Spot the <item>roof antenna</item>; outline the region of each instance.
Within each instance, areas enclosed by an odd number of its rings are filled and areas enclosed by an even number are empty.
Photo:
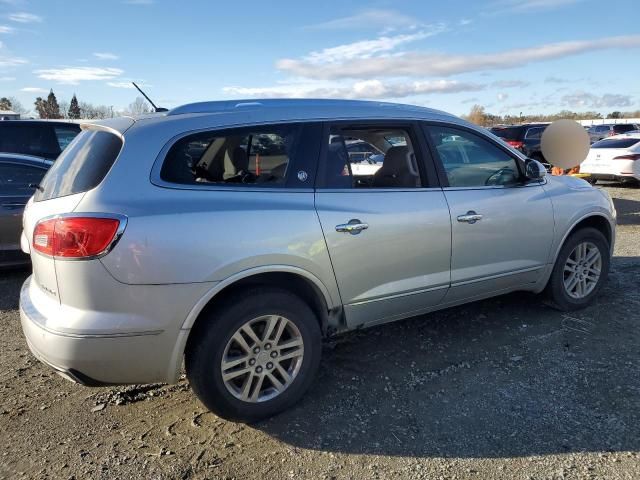
[[[151,105],[154,109],[155,112],[167,112],[168,110],[167,108],[157,107],[151,100],[138,85],[134,82],[132,82],[133,86],[138,90]]]

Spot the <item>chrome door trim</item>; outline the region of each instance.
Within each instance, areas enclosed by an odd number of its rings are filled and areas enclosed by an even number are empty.
[[[452,282],[451,287],[459,286],[464,285],[476,283],[503,277],[536,271],[537,270],[542,270],[547,267],[547,264],[542,264],[544,265],[510,271],[492,275],[479,277],[469,280],[454,282]]]

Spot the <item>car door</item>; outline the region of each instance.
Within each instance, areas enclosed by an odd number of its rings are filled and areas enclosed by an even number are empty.
[[[517,287],[531,285],[539,279],[548,260],[554,229],[552,204],[541,183],[523,182],[521,161],[505,148],[490,138],[474,130],[442,124],[425,124],[424,128],[439,170],[444,193],[451,213],[452,232],[451,287],[445,299],[445,303],[485,296]],[[452,153],[460,150],[465,151],[464,160]]]
[[[10,261],[20,255],[20,239],[22,228],[22,215],[26,204],[33,193],[33,187],[29,187],[30,184],[38,184],[46,172],[46,168],[30,164],[23,164],[13,161],[0,159],[0,261]]]
[[[349,327],[383,322],[424,312],[442,301],[450,284],[451,223],[445,197],[437,182],[437,176],[433,163],[424,162],[424,140],[417,135],[414,123],[338,123],[326,126],[315,198],[315,204],[327,245]],[[351,168],[345,142],[355,139],[366,141],[385,154],[375,170],[356,170]]]

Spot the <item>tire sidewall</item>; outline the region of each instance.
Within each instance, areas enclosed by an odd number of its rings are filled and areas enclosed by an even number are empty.
[[[588,305],[598,294],[607,279],[610,263],[610,247],[605,237],[598,230],[591,228],[586,228],[578,231],[570,236],[565,243],[560,252],[557,259],[552,273],[551,286],[551,292],[554,302],[561,308],[565,310],[570,310],[582,308]],[[588,242],[592,243],[599,249],[602,260],[602,265],[600,277],[595,287],[591,293],[582,299],[577,299],[570,297],[565,288],[564,283],[564,267],[569,256],[572,253],[576,246],[584,242]]]
[[[321,335],[317,319],[308,305],[294,295],[287,292],[275,290],[261,290],[231,299],[209,319],[207,328],[200,329],[202,334],[187,363],[187,372],[196,393],[206,406],[223,418],[232,420],[252,422],[275,414],[289,407],[301,397],[312,382],[319,365],[321,353]],[[304,354],[301,367],[294,381],[287,389],[272,400],[256,403],[245,402],[232,395],[227,389],[222,378],[221,362],[227,344],[235,332],[248,321],[264,315],[278,315],[286,318],[294,323],[300,332],[304,347]]]

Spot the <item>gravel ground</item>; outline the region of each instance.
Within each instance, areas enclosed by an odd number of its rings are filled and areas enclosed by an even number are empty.
[[[188,479],[301,478],[550,479],[577,478],[640,479],[640,239],[640,189],[613,185],[605,187],[616,200],[620,224],[610,280],[593,307],[566,315],[544,306],[537,297],[521,292],[347,335],[326,343],[320,375],[305,399],[292,410],[263,423],[250,426],[226,422],[207,412],[191,393],[185,380],[173,386],[157,385],[91,389],[71,384],[36,361],[28,351],[20,329],[17,307],[19,288],[29,272],[5,272],[0,279],[0,444],[0,478],[177,478]]]

